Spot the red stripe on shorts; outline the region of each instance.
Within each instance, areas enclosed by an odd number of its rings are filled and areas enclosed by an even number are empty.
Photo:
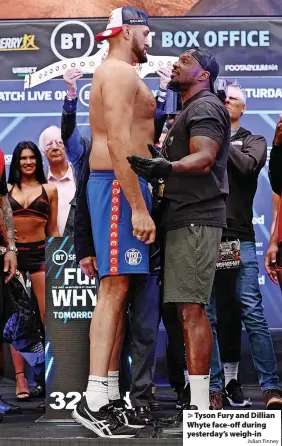
[[[120,188],[118,180],[113,180],[112,185],[111,215],[110,220],[110,275],[118,275],[118,234],[119,228],[118,228],[120,208]]]

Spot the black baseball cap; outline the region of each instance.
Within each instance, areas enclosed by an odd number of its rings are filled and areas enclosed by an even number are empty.
[[[217,61],[214,55],[208,50],[200,47],[196,49],[191,49],[184,52],[189,54],[193,57],[193,59],[194,57],[204,70],[209,72],[210,74],[210,89],[212,93],[215,93],[214,84],[216,80],[219,73],[219,66]]]
[[[95,36],[96,42],[100,42],[113,36],[120,32],[122,28],[122,26],[126,24],[131,25],[144,25],[148,26],[148,16],[142,11],[138,9],[131,6],[121,7],[116,9],[111,12],[106,29]]]

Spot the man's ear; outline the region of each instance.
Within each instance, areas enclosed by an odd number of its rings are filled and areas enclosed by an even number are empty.
[[[129,25],[126,24],[122,26],[122,31],[123,35],[126,40],[129,40],[131,32],[131,29],[130,25]]]
[[[246,105],[245,104],[241,113],[241,116],[244,114],[247,109]]]
[[[210,74],[208,73],[210,72],[204,71],[203,70],[201,74],[200,74],[198,79],[200,80],[204,80],[202,81],[209,79]]]

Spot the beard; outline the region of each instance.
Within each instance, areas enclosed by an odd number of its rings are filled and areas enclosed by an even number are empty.
[[[181,91],[180,81],[171,79],[167,86],[167,88],[175,92],[177,92]]]
[[[137,40],[135,36],[133,36],[132,47],[132,51],[134,54],[137,60],[137,63],[142,64],[147,62],[147,56],[144,52],[144,50],[142,50],[138,44]]]

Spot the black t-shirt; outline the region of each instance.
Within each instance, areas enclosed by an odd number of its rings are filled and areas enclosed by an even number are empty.
[[[226,202],[226,208],[227,228],[223,232],[223,236],[230,239],[234,238],[238,238],[242,241],[255,241],[255,235],[252,221],[253,217],[253,201],[256,193],[259,174],[266,161],[267,153],[267,143],[264,137],[257,135],[252,135],[251,132],[243,128],[239,128],[237,132],[231,136],[228,164],[227,168],[229,184],[229,195]]]
[[[228,181],[226,168],[228,156],[230,139],[230,118],[222,102],[211,92],[204,90],[194,96],[184,103],[182,111],[173,125],[164,142],[162,152],[166,158],[172,161],[177,161],[190,154],[189,149],[190,138],[194,136],[202,136],[209,137],[219,143],[220,148],[211,171],[207,174],[189,174],[185,173],[171,175],[165,182],[163,206],[163,216],[162,220],[164,230],[176,229],[190,224],[222,227],[226,227],[226,208],[225,203],[228,192]]]

